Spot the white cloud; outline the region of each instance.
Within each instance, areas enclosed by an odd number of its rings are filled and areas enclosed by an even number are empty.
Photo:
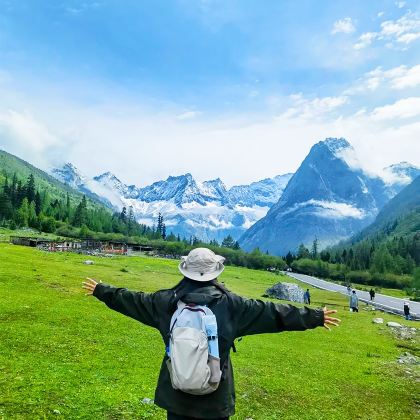
[[[376,120],[402,119],[420,116],[420,97],[411,97],[398,100],[394,104],[378,107],[373,110],[372,115],[373,119]]]
[[[0,147],[11,153],[17,153],[20,157],[30,161],[36,155],[36,161],[41,167],[46,168],[50,162],[56,159],[57,154],[64,153],[65,146],[45,122],[42,121],[29,112],[9,109],[2,111],[0,107]]]
[[[178,120],[190,120],[195,118],[202,114],[198,111],[186,111],[182,113],[177,115],[175,118]]]
[[[313,211],[320,217],[329,218],[339,219],[350,218],[361,219],[365,217],[366,215],[364,211],[352,205],[347,203],[330,201],[310,199],[304,202],[298,203],[284,211],[282,214],[283,215],[294,212],[299,209],[307,206],[313,207]]]
[[[399,8],[403,8],[406,4],[406,2],[404,1],[399,1],[395,2],[395,5]]]
[[[391,48],[405,49],[414,41],[420,37],[420,19],[418,14],[408,10],[406,14],[397,20],[390,20],[382,22],[380,26],[380,31],[376,32],[368,32],[361,35],[358,41],[354,46],[355,49],[363,49],[370,45],[376,40],[385,42],[386,47]]]
[[[385,12],[383,11],[381,11],[377,13],[377,17],[382,17],[383,16]]]
[[[327,115],[348,102],[348,96],[323,97],[312,99],[307,99],[301,94],[294,94],[289,97],[292,101],[292,106],[287,109],[281,116],[288,118],[293,117],[299,117],[307,119],[322,117]]]
[[[333,28],[331,32],[333,34],[340,33],[344,33],[348,34],[354,32],[356,29],[351,18],[350,17],[346,17],[342,19],[335,22],[334,23]]]
[[[381,87],[381,88],[388,87],[393,90],[401,90],[420,86],[420,65],[416,65],[412,67],[406,66],[406,64],[386,70],[384,70],[380,67],[366,73],[362,78],[358,80],[354,86],[344,92],[344,94],[349,95],[374,91]]]
[[[415,87],[420,85],[420,65],[417,65],[410,68],[403,65],[384,73],[384,77],[389,79],[390,84],[391,88],[396,89],[402,89]]]
[[[311,199],[306,203],[319,207],[318,213],[321,217],[330,218],[337,218],[341,219],[348,218],[362,219],[366,216],[364,211],[348,203],[332,202]]]
[[[352,143],[360,159],[360,165],[376,173],[389,164],[406,160],[420,166],[420,122],[403,118],[389,119],[376,119],[369,110],[365,112],[337,115],[348,101],[346,95],[307,98],[302,93],[280,98],[274,109],[290,102],[290,109],[276,118],[268,111],[257,114],[240,111],[233,116],[220,115],[212,118],[209,114],[186,121],[175,118],[189,110],[184,106],[142,106],[147,101],[114,94],[104,95],[98,103],[89,106],[62,100],[68,96],[43,89],[42,95],[14,96],[13,101],[4,89],[0,97],[0,147],[42,168],[48,168],[53,158],[73,162],[85,175],[92,176],[109,170],[114,173],[125,183],[143,186],[168,176],[191,172],[198,181],[220,177],[228,186],[242,184],[296,170],[314,143],[327,137],[345,137]],[[14,112],[8,111],[12,102]]]
[[[361,49],[366,47],[370,45],[378,36],[379,35],[375,32],[369,32],[362,34],[359,38],[359,42],[354,45],[354,48],[357,49]]]
[[[32,115],[25,112],[20,112],[13,110],[9,110],[0,114],[0,132],[6,137],[11,138],[13,142],[24,144],[38,152],[41,152],[50,147],[58,143],[58,139],[51,133],[49,129]]]

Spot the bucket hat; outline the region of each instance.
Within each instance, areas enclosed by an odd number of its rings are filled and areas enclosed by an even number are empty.
[[[186,277],[193,280],[205,282],[217,278],[222,273],[225,268],[223,264],[225,258],[216,254],[208,248],[195,248],[186,256],[181,257],[181,261],[179,265],[179,271]]]

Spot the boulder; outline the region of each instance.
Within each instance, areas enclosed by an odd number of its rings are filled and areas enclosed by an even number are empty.
[[[144,398],[143,398],[141,402],[145,404],[154,404],[154,400],[146,397]]]
[[[402,326],[402,325],[396,322],[394,322],[390,321],[389,323],[388,321],[386,325],[389,327],[397,328],[401,328]]]
[[[94,263],[94,261],[90,260],[85,260],[83,263],[87,265],[93,265]]]
[[[288,283],[282,282],[284,283],[278,283],[269,288],[266,292],[264,296],[295,302],[304,303],[304,290],[296,284],[292,283]]]
[[[420,364],[420,360],[417,356],[413,355],[408,352],[404,352],[398,359],[398,363],[403,364],[416,365]]]
[[[384,322],[383,318],[374,318],[372,321],[373,323],[378,324],[383,324]]]

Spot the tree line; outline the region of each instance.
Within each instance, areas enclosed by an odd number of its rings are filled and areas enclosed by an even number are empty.
[[[57,235],[73,237],[88,237],[93,233],[109,234],[110,240],[115,233],[118,237],[125,236],[143,236],[154,239],[160,238],[161,234],[149,227],[136,222],[132,207],[128,210],[124,207],[120,213],[116,212],[112,213],[101,206],[95,206],[89,203],[84,194],[76,205],[67,192],[64,198],[53,197],[45,191],[39,191],[36,186],[34,177],[31,173],[24,183],[14,174],[10,180],[5,176],[4,183],[0,190],[0,225],[12,229],[26,227],[30,227],[46,233],[57,233]]]
[[[318,239],[314,240],[310,250],[301,243],[295,256],[290,252],[285,256],[286,263],[296,271],[306,274],[340,281],[349,284],[355,283],[360,284],[420,291],[420,231],[404,235],[389,237],[380,232],[379,234],[350,245],[339,245],[318,251]]]
[[[83,195],[79,202],[68,194],[61,198],[53,197],[45,191],[41,191],[36,187],[35,180],[31,173],[25,181],[19,180],[15,172],[10,179],[5,175],[3,184],[0,188],[0,226],[12,229],[30,227],[40,232],[53,233],[61,237],[80,238],[89,238],[101,240],[119,240],[134,244],[150,245],[162,254],[174,257],[186,255],[192,248],[205,245],[226,258],[226,264],[256,269],[282,270],[286,264],[282,258],[263,254],[258,248],[251,253],[246,253],[240,249],[239,243],[233,239],[231,235],[227,235],[220,245],[215,239],[207,243],[193,235],[188,238],[172,233],[168,234],[163,215],[159,213],[155,224],[151,227],[137,222],[132,207],[123,207],[121,212],[112,212],[101,206],[95,206]]]

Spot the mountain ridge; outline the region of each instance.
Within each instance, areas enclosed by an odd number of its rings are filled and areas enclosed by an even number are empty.
[[[159,213],[164,215],[167,229],[183,236],[197,236],[205,240],[217,239],[221,240],[228,234],[237,237],[268,211],[269,207],[277,201],[292,174],[285,174],[244,185],[233,186],[228,190],[220,178],[199,182],[189,173],[176,176],[169,176],[164,180],[157,181],[144,187],[123,184],[117,176],[108,171],[94,177],[90,179],[81,174],[73,164],[67,163],[61,168],[54,168],[51,172],[64,182],[77,186],[79,190],[84,191],[88,190],[101,197],[117,209],[131,206],[139,222],[150,225],[154,223]]]
[[[370,176],[360,169],[356,168],[346,160],[346,155],[354,155],[354,150],[348,141],[342,138],[328,138],[313,145],[297,171],[290,180],[279,201],[269,209],[265,217],[256,222],[239,240],[242,247],[248,251],[258,247],[262,250],[278,255],[284,255],[289,251],[295,252],[301,242],[308,247],[317,237],[320,249],[346,239],[372,222],[379,211],[403,186],[405,182],[395,182],[389,185],[379,176]],[[413,171],[420,171],[411,165]]]

